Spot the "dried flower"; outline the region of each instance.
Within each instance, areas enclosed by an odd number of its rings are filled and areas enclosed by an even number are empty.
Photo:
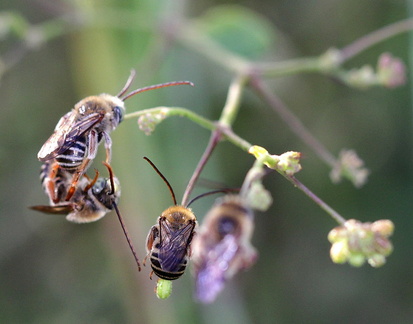
[[[346,178],[350,180],[354,185],[354,186],[358,188],[362,186],[367,182],[367,178],[370,173],[368,169],[364,167],[364,161],[359,158],[357,154],[354,150],[342,150],[339,155],[338,159],[330,174],[330,179],[335,183],[341,182],[342,178]]]
[[[148,113],[143,115],[138,118],[138,123],[139,129],[143,131],[146,135],[150,135],[154,130],[157,125],[165,119],[167,114],[163,111],[158,112],[160,113]]]
[[[389,53],[383,53],[379,58],[377,66],[377,76],[380,83],[386,87],[390,88],[394,88],[406,84],[406,68],[403,62],[398,58],[394,57]]]

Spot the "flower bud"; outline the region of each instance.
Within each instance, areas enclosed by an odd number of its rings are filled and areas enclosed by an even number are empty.
[[[156,291],[156,296],[160,299],[166,299],[171,295],[172,291],[172,281],[159,278],[157,282],[157,285],[155,289]]]
[[[166,112],[162,111],[158,113],[149,113],[142,115],[138,118],[138,123],[139,129],[143,131],[146,135],[150,135],[154,130],[156,126],[166,118]]]

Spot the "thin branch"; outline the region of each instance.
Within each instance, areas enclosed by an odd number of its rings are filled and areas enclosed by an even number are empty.
[[[311,133],[302,123],[297,116],[295,116],[281,100],[273,93],[259,76],[254,76],[251,80],[251,85],[263,98],[282,119],[299,138],[305,143],[331,167],[333,167],[336,163],[336,159],[333,154],[331,154],[323,144],[314,137]]]
[[[221,138],[221,132],[217,129],[212,132],[209,142],[194,172],[193,173],[184,193],[181,205],[183,206],[187,206],[189,198],[200,175],[204,167],[212,154],[213,151],[219,142]]]

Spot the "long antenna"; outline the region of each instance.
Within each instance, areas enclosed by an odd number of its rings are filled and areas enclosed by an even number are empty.
[[[118,217],[118,219],[120,223],[125,236],[131,251],[134,257],[138,267],[138,270],[141,271],[141,268],[140,263],[138,257],[131,240],[128,233],[127,229],[117,205],[113,199],[112,204],[114,208]],[[104,161],[102,162],[107,168],[109,173],[109,177],[111,186],[111,192],[107,193],[109,195],[113,195],[115,192],[114,176],[113,171],[110,165]]]
[[[220,189],[204,193],[197,196],[192,199],[185,207],[189,207],[192,203],[201,198],[214,194],[221,193],[238,192],[241,190],[238,188],[223,188],[225,189]]]
[[[122,98],[121,98],[118,96],[122,101],[124,101],[134,95],[142,92],[157,89],[171,86],[184,85],[189,85],[194,86],[194,84],[192,82],[188,81],[172,81],[174,82],[169,82],[145,87],[143,88],[137,89],[129,93]],[[122,91],[120,95],[123,95]],[[126,90],[123,92],[126,92],[127,88]]]
[[[112,202],[112,204],[115,210],[122,228],[127,241],[134,257],[138,267],[138,270],[141,271],[141,268],[140,263],[138,257],[131,240],[129,236],[125,225],[122,217],[116,203],[114,202]]]
[[[144,158],[154,169],[163,180],[165,182],[168,187],[172,197],[174,205],[177,205],[176,197],[174,192],[170,184],[166,178],[159,170],[149,158],[145,157]]]
[[[126,83],[123,88],[119,93],[117,96],[119,98],[124,95],[131,85],[136,75],[136,72],[133,68],[130,73],[130,75]]]

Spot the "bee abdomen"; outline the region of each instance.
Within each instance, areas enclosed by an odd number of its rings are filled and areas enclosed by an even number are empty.
[[[185,271],[187,263],[187,260],[185,259],[179,264],[175,267],[177,269],[163,269],[161,265],[160,261],[156,252],[153,252],[150,258],[151,262],[151,266],[154,272],[159,278],[167,280],[175,280],[182,276]]]
[[[86,153],[86,147],[85,138],[77,140],[72,146],[63,153],[57,156],[56,155],[56,160],[60,167],[68,171],[77,169],[82,163],[85,157]]]

